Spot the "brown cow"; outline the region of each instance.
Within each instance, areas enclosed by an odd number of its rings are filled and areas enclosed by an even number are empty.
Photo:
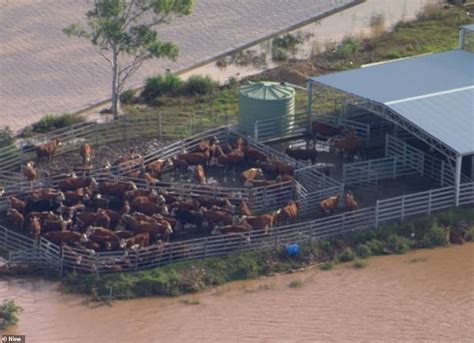
[[[101,209],[96,212],[97,213],[91,212],[85,212],[77,213],[76,216],[76,224],[78,224],[80,228],[81,227],[89,226],[93,225],[108,228],[110,227],[110,217],[108,217],[105,211]]]
[[[169,214],[168,206],[164,203],[159,204],[150,202],[137,202],[132,204],[132,208],[135,210],[150,216],[156,214],[165,214],[165,215]]]
[[[23,214],[24,214],[26,206],[26,202],[19,199],[14,196],[12,196],[9,198],[10,206],[15,209],[19,212]]]
[[[5,188],[2,186],[0,186],[0,197],[2,197],[5,192]]]
[[[258,177],[263,177],[263,172],[261,168],[251,168],[246,170],[241,173],[241,179],[245,186],[252,186],[252,181],[253,181]]]
[[[150,234],[145,232],[123,240],[120,244],[122,248],[134,250],[148,246],[150,241]]]
[[[132,190],[136,190],[137,188],[138,187],[134,183],[130,181],[126,183],[117,183],[109,181],[104,181],[99,183],[98,189],[101,194],[109,196],[115,196],[120,198],[124,198],[125,192]]]
[[[215,206],[223,208],[232,208],[232,205],[228,199],[224,198],[219,198],[203,197],[201,196],[196,198],[197,202],[199,202],[200,207],[204,207],[209,209]]]
[[[127,161],[141,159],[142,157],[142,156],[136,152],[134,148],[129,148],[128,152],[125,154],[121,156],[114,161],[113,161],[112,165],[118,165]]]
[[[44,237],[49,240],[56,244],[71,243],[77,243],[82,241],[80,240],[85,240],[84,236],[81,234],[77,232],[69,231],[52,231],[44,234]]]
[[[251,147],[245,147],[244,150],[245,156],[245,160],[246,158],[247,162],[257,162],[255,161],[265,162],[268,160],[268,156],[256,149]]]
[[[43,200],[60,201],[64,201],[65,199],[64,193],[53,188],[40,188],[42,189],[37,189],[33,191],[30,195],[33,200],[36,201]]]
[[[161,178],[162,174],[167,167],[173,167],[173,163],[171,159],[167,159],[169,160],[160,160],[154,161],[146,165],[145,170],[147,172],[152,176],[155,178]]]
[[[177,158],[184,161],[188,163],[188,165],[207,165],[210,158],[210,154],[209,150],[204,151],[206,152],[195,152],[178,154]]]
[[[246,141],[243,138],[239,137],[232,143],[232,148],[236,150],[243,150],[246,145]]]
[[[275,220],[277,223],[290,222],[296,220],[298,213],[299,209],[299,205],[297,201],[290,200],[287,205],[277,211]]]
[[[347,135],[340,139],[335,139],[331,141],[336,149],[349,154],[354,154],[358,151],[362,144],[362,141],[357,137],[353,131],[350,131]]]
[[[244,152],[241,150],[234,150],[217,158],[217,163],[226,167],[232,167],[230,168],[236,167],[240,165],[244,162]]]
[[[82,165],[85,166],[89,166],[91,165],[92,147],[90,144],[86,143],[84,143],[80,148],[80,155],[82,158]]]
[[[245,223],[241,223],[243,224],[235,224],[227,225],[222,227],[218,227],[214,232],[215,233],[220,233],[224,234],[233,233],[243,233],[250,232],[252,228],[249,224]]]
[[[206,177],[204,169],[202,165],[198,165],[195,167],[194,176],[195,178],[197,183],[201,185],[207,184],[206,183]]]
[[[336,208],[339,202],[340,194],[335,195],[337,196],[330,197],[321,201],[319,205],[320,208],[324,215],[328,215],[332,213]]]
[[[93,178],[79,178],[73,173],[71,176],[65,179],[61,180],[58,184],[58,188],[62,191],[73,191],[80,188],[88,188],[94,191],[97,187],[97,183],[95,179]]]
[[[27,181],[33,181],[35,180],[37,176],[37,172],[33,165],[35,165],[33,161],[29,161],[23,168],[23,174]]]
[[[67,230],[68,226],[72,226],[72,222],[71,219],[67,220],[67,221],[63,219],[62,215],[55,215],[51,213],[49,213],[43,224],[43,228],[45,232],[59,231],[63,231]]]
[[[316,149],[309,149],[291,148],[289,147],[285,149],[286,154],[291,157],[297,160],[310,160],[312,164],[315,164],[318,153]]]
[[[355,199],[351,191],[349,191],[345,194],[344,199],[344,203],[346,211],[354,211],[359,209],[359,207],[358,203]]]
[[[132,200],[137,197],[141,196],[145,196],[149,197],[154,196],[156,197],[158,194],[154,189],[150,190],[142,189],[138,189],[136,190],[131,190],[126,192],[125,194],[125,198],[128,200]]]
[[[76,213],[85,211],[86,208],[84,204],[77,204],[70,206],[66,206],[62,204],[56,211],[60,214],[69,219],[73,219],[76,214]]]
[[[24,226],[24,217],[20,212],[13,208],[12,208],[8,211],[7,215],[10,221],[15,228],[19,230],[22,230]]]
[[[230,225],[233,223],[233,214],[228,211],[216,208],[212,209],[203,209],[203,216],[205,220],[207,220],[209,227],[212,227],[217,224]]]
[[[33,236],[35,240],[39,239],[39,238],[41,234],[41,227],[42,227],[40,218],[33,216],[29,221],[28,227],[27,227],[29,234]]]
[[[173,166],[173,170],[174,168],[175,173],[188,173],[189,163],[185,160],[177,158],[173,158],[171,159]]]
[[[269,214],[265,214],[257,216],[242,216],[242,218],[243,222],[248,224],[255,230],[264,230],[264,233],[267,234],[269,230],[273,229],[275,219],[276,217],[276,213],[267,213]]]
[[[314,120],[311,124],[311,126],[312,134],[317,135],[319,135],[327,138],[329,137],[333,137],[341,134],[342,132],[342,128],[340,127],[336,127],[326,123],[316,120]]]
[[[240,214],[243,216],[252,216],[252,212],[245,201],[244,200],[240,200],[239,206]]]
[[[169,235],[173,233],[173,231],[170,224],[167,225],[162,223],[151,222],[138,220],[128,214],[124,214],[122,218],[129,229],[134,232],[139,233],[144,233],[144,232],[148,233],[152,236],[162,236],[166,239],[169,239]]]
[[[84,202],[82,201],[86,201],[90,200],[90,198],[89,191],[85,188],[80,188],[73,191],[65,191],[64,194],[65,199],[65,203],[69,206],[75,205]]]
[[[41,145],[36,148],[36,154],[38,162],[39,162],[42,157],[48,157],[50,162],[52,161],[56,152],[57,148],[60,144],[60,142],[58,138],[54,138],[51,142],[47,143]]]

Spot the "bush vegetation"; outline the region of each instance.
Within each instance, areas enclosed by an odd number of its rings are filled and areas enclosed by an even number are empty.
[[[293,288],[299,288],[303,286],[303,282],[300,280],[293,280],[289,283],[288,287]]]
[[[31,128],[33,132],[38,133],[44,133],[74,125],[83,122],[85,122],[87,118],[83,115],[66,113],[61,115],[46,115],[41,118],[38,122],[32,124]]]
[[[339,261],[354,261],[354,268],[363,268],[367,264],[360,260],[372,255],[401,254],[412,248],[441,246],[448,244],[446,238],[447,229],[441,223],[441,218],[455,226],[459,221],[466,221],[470,227],[474,227],[474,208],[458,208],[438,214],[432,217],[422,216],[403,222],[397,222],[385,225],[376,230],[370,230],[336,237],[332,239],[300,243],[300,254],[289,258],[283,246],[275,250],[248,252],[220,257],[212,257],[200,260],[180,262],[144,271],[95,275],[85,275],[70,274],[63,281],[67,289],[76,292],[88,294],[108,294],[111,287],[114,297],[123,299],[135,297],[158,295],[172,296],[199,291],[203,289],[236,280],[252,279],[264,275],[289,271],[304,267],[310,264],[319,263],[320,270],[330,270]],[[292,287],[297,287],[296,282]]]
[[[10,299],[5,299],[2,305],[0,305],[0,329],[4,329],[8,327],[8,326],[15,325],[19,320],[19,314],[23,309],[14,302],[14,300]]]
[[[125,91],[120,94],[120,103],[124,105],[129,105],[134,103],[135,101],[135,97],[136,91],[131,89]]]

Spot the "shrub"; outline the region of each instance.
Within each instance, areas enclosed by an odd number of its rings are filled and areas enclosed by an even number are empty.
[[[133,104],[135,101],[135,95],[136,91],[131,89],[125,91],[120,94],[120,101],[121,103],[126,105]]]
[[[372,254],[376,255],[380,255],[384,254],[384,248],[385,244],[383,242],[376,239],[372,239],[366,243],[367,247],[371,250]]]
[[[210,94],[217,90],[219,84],[209,76],[194,75],[189,77],[184,86],[184,93],[190,95],[199,95]]]
[[[416,248],[429,248],[437,246],[445,245],[448,243],[447,238],[447,232],[445,228],[438,223],[436,221],[429,230],[428,232],[424,233],[420,241],[416,243]]]
[[[293,282],[292,280],[288,286],[291,288],[298,288],[302,287],[303,283],[301,280],[293,280]]]
[[[366,267],[367,266],[367,262],[366,261],[362,261],[357,259],[357,260],[354,261],[353,266],[356,269],[361,269]]]
[[[355,53],[359,52],[361,49],[361,43],[357,40],[353,38],[349,37],[349,38],[344,39],[341,44],[337,47],[336,52],[334,53],[337,58],[342,59],[346,59]]]
[[[181,93],[183,88],[183,81],[179,77],[174,74],[169,73],[164,76],[160,75],[153,76],[146,79],[144,89],[141,94],[146,102],[150,102],[157,97],[163,95],[175,95]]]
[[[370,257],[372,254],[372,252],[370,248],[367,244],[361,244],[357,246],[356,252],[359,257],[363,259]]]
[[[6,126],[0,129],[0,148],[3,147],[13,145],[15,141],[13,133],[11,129],[7,126]]]
[[[389,50],[391,51],[387,52],[386,57],[390,59],[397,59],[402,57],[401,52],[398,50]]]
[[[410,241],[406,238],[399,236],[395,235],[391,235],[387,240],[387,242],[385,245],[385,249],[389,252],[399,254],[403,254],[407,252],[410,248]]]
[[[323,262],[319,265],[319,269],[323,271],[327,271],[332,269],[333,267],[333,263],[331,262]]]
[[[354,253],[350,247],[348,247],[344,249],[339,256],[339,260],[342,262],[346,262],[351,261],[355,259],[355,257]]]
[[[47,115],[43,116],[40,120],[32,125],[32,131],[38,133],[43,133],[70,126],[86,121],[86,117],[83,115],[66,113],[61,115]]]
[[[294,35],[288,34],[283,36],[272,39],[272,56],[273,60],[279,61],[286,60],[288,56],[288,52],[294,55],[296,52],[299,45],[302,44],[302,39]]]
[[[23,309],[19,306],[15,304],[14,300],[10,299],[5,299],[0,307],[0,329],[4,329],[9,326],[17,323],[19,319],[18,316],[19,314]]]

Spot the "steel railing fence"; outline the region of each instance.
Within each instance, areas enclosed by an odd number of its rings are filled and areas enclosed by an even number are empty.
[[[37,255],[41,255],[41,263],[47,262],[51,268],[61,273],[67,270],[90,273],[97,273],[117,271],[132,271],[155,267],[177,261],[223,255],[235,252],[274,248],[287,243],[304,242],[331,237],[357,230],[376,228],[381,224],[394,220],[402,220],[414,215],[427,214],[452,207],[454,203],[454,197],[455,191],[453,186],[449,186],[431,190],[377,201],[375,206],[304,222],[276,227],[267,234],[257,231],[253,231],[248,234],[217,235],[153,246],[135,251],[121,251],[98,253],[92,254],[83,250],[69,247],[60,247],[42,238],[39,244],[28,238],[0,226],[0,247],[10,246],[10,237],[14,237],[16,251],[11,254],[13,261],[21,260],[22,255],[31,262],[31,255],[27,256],[22,252],[27,249],[35,249]],[[474,183],[465,183],[461,185],[460,205],[474,205]]]
[[[81,123],[27,139],[19,140],[13,144],[0,149],[0,169],[7,170],[19,169],[22,164],[35,158],[35,146],[48,142],[55,138],[59,139],[61,144],[58,148],[56,155],[60,155],[75,150],[86,141],[95,145],[101,145],[137,139],[144,139],[154,138],[167,141],[185,138],[211,127],[216,127],[229,124],[228,116],[219,117],[223,121],[217,120],[207,125],[194,125],[200,118],[193,114],[183,113],[178,114],[160,113],[146,114],[123,115],[117,120],[87,122]]]

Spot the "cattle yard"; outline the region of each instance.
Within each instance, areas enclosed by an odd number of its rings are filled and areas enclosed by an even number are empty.
[[[376,229],[383,224],[454,207],[474,204],[474,147],[472,143],[472,78],[466,73],[472,65],[472,53],[461,49],[369,66],[365,68],[312,78],[308,82],[308,112],[281,111],[281,117],[274,114],[245,126],[215,122],[204,128],[197,117],[159,114],[155,116],[124,116],[112,122],[85,123],[0,149],[0,208],[4,222],[0,228],[0,247],[9,251],[11,263],[28,264],[53,270],[62,275],[71,271],[91,273],[145,269],[177,261],[221,255],[250,250],[278,248],[286,244],[332,237],[356,230]],[[313,113],[313,88],[324,88],[319,94],[336,94],[333,109],[327,106],[332,100],[328,99]],[[62,171],[51,167],[59,155],[71,162]],[[456,121],[446,117],[450,104],[457,104]],[[113,153],[94,156],[97,152],[114,145],[121,146]],[[385,87],[387,73],[396,85],[389,89]],[[428,74],[434,82],[422,82]],[[428,112],[437,120],[425,120]],[[462,35],[473,28],[465,27]],[[431,70],[426,74],[421,65]]]
[[[12,202],[11,196],[29,205],[20,228],[11,214],[0,231],[2,246],[11,251],[11,262],[35,263],[64,273],[68,271],[103,272],[143,269],[179,260],[226,254],[237,251],[271,248],[288,243],[331,236],[349,231],[374,227],[385,221],[446,208],[453,204],[454,190],[452,186],[427,191],[436,180],[420,183],[423,174],[434,175],[435,171],[426,170],[424,155],[420,160],[420,152],[401,140],[386,134],[383,147],[366,148],[356,157],[335,150],[331,145],[331,138],[314,130],[314,119],[312,127],[300,137],[265,144],[241,134],[231,126],[212,129],[159,148],[143,156],[132,150],[106,167],[77,169],[75,178],[68,174],[51,175],[40,171],[36,180],[17,182],[6,187],[0,204],[4,210],[18,206]],[[175,161],[207,151],[213,144],[219,146],[222,153],[191,164],[203,163],[206,182],[198,182],[195,166],[184,172],[178,168]],[[463,186],[462,204],[473,202],[474,186],[470,183]],[[251,168],[262,170],[251,183],[241,181],[242,172]],[[281,215],[282,209],[296,201],[298,213],[294,218]],[[341,197],[349,191],[354,194],[355,206],[346,211],[347,204]],[[235,163],[220,157],[236,151],[243,151]],[[348,124],[335,126],[333,122],[317,119],[320,124],[353,130]],[[164,166],[157,175],[150,176],[151,166]],[[381,150],[387,157],[364,160],[364,156],[377,157]],[[274,162],[288,168],[286,172],[278,172]],[[154,203],[151,207],[140,202],[145,198]],[[310,153],[304,151],[316,150],[314,165]],[[39,212],[34,220],[27,213],[33,211]],[[335,133],[333,138],[345,137],[341,131]],[[410,187],[412,195],[400,195]],[[46,196],[46,202],[31,198]],[[79,156],[77,145],[75,151],[66,153]],[[90,193],[81,191],[87,183]],[[44,231],[41,235],[34,228],[39,226]],[[376,174],[366,173],[369,166]],[[248,158],[248,152],[258,157]],[[242,208],[244,203],[251,213]],[[341,201],[334,201],[338,194]]]

